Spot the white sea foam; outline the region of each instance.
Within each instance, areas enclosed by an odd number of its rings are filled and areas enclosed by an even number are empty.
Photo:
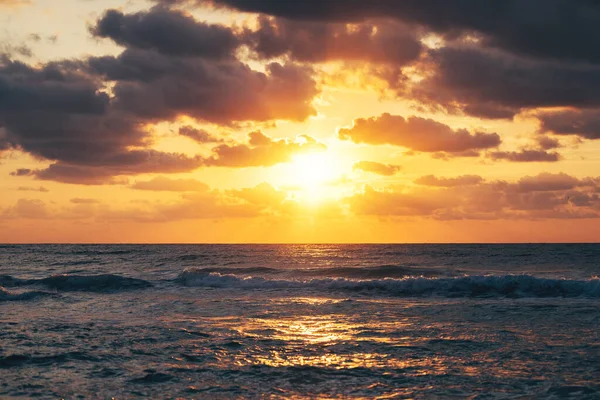
[[[321,290],[345,290],[397,296],[419,296],[432,295],[453,297],[472,296],[556,297],[600,297],[600,279],[596,278],[585,280],[551,279],[538,278],[528,275],[474,276],[467,276],[452,278],[438,278],[414,277],[399,279],[355,280],[343,278],[335,278],[303,280],[297,279],[268,279],[261,277],[241,277],[233,275],[214,273],[190,269],[180,274],[177,281],[187,286],[221,288],[262,289],[309,288]]]

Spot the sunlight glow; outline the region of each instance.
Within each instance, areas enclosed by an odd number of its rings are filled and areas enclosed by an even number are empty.
[[[337,169],[330,154],[324,153],[312,153],[296,155],[291,165],[291,179],[293,184],[300,186],[305,189],[312,189],[316,187],[322,186],[333,180]]]

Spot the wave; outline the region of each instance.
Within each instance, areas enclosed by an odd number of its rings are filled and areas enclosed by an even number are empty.
[[[17,367],[25,365],[51,365],[63,363],[71,361],[97,361],[96,358],[81,352],[68,352],[59,354],[39,356],[41,355],[18,354],[14,354],[2,357],[0,357],[0,369]]]
[[[7,301],[18,301],[31,300],[39,297],[52,295],[51,293],[36,291],[27,292],[19,293],[12,293],[0,286],[0,302]]]
[[[205,267],[203,268],[194,268],[193,271],[198,274],[204,274],[217,273],[223,275],[246,275],[257,274],[266,275],[281,274],[287,271],[283,269],[278,269],[266,267]]]
[[[0,285],[7,287],[18,287],[23,286],[38,285],[58,291],[80,291],[99,292],[125,290],[138,289],[152,287],[153,285],[149,282],[141,279],[125,277],[111,274],[105,274],[101,275],[55,275],[40,279],[21,279],[10,276],[0,276]]]
[[[600,297],[600,279],[596,278],[585,280],[551,279],[538,278],[528,275],[474,276],[466,276],[450,278],[439,278],[415,277],[399,279],[353,280],[345,278],[335,278],[302,280],[288,279],[267,279],[263,277],[241,277],[216,273],[208,273],[202,270],[186,270],[178,276],[177,281],[186,286],[218,288],[263,289],[294,289],[341,290],[395,296],[431,296],[454,297],[488,296],[523,297]]]
[[[435,277],[444,274],[448,275],[446,271],[442,271],[430,268],[420,268],[395,265],[377,265],[379,266],[359,267],[342,267],[320,268],[288,269],[281,269],[265,267],[212,267],[196,268],[192,270],[199,274],[217,273],[223,275],[290,275],[302,277],[317,277],[321,278],[326,277],[341,278],[366,279],[399,278],[413,276]]]

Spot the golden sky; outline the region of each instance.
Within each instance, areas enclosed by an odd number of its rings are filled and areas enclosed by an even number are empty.
[[[478,1],[465,1],[466,8],[435,0],[417,2],[277,2],[261,0],[98,0],[0,0],[0,242],[212,242],[591,242],[600,240],[600,60],[591,49],[600,39],[581,17],[587,10],[558,8],[552,1],[542,10],[528,9],[512,1],[492,3],[485,10]],[[591,5],[568,3],[576,9]]]

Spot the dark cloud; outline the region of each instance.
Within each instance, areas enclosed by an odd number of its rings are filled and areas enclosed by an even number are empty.
[[[80,69],[81,65],[75,62],[51,63],[35,68],[22,63],[4,58],[0,63],[0,123],[4,128],[4,141],[14,148],[28,152],[37,157],[74,165],[99,166],[115,165],[120,161],[132,163],[138,154],[127,149],[144,146],[148,143],[147,133],[142,130],[140,121],[125,113],[112,109],[108,95],[99,90],[98,82],[84,74]]]
[[[600,68],[595,66],[535,61],[471,46],[472,47],[447,47],[431,51],[425,67],[426,78],[415,84],[411,90],[406,91],[404,95],[413,97],[434,109],[440,106],[448,110],[486,118],[511,118],[522,110],[544,107],[596,107],[600,106]]]
[[[127,183],[127,179],[122,176],[149,173],[174,173],[189,172],[202,166],[205,162],[200,156],[190,157],[180,153],[169,153],[152,150],[132,150],[125,153],[118,154],[98,165],[69,164],[60,162],[52,164],[46,169],[33,171],[32,175],[41,180],[52,180],[67,183],[95,185],[96,184],[120,184]]]
[[[460,0],[451,2],[444,0],[411,0],[407,1],[385,0],[310,1],[244,0],[212,0],[213,4],[226,6],[249,12],[258,12],[290,19],[337,22],[360,22],[372,18],[390,18],[424,26],[433,31],[451,38],[466,34],[478,37],[485,46],[501,48],[514,53],[537,58],[597,63],[600,59],[599,53],[589,50],[600,47],[600,33],[597,28],[600,23],[600,7],[597,2],[584,0],[491,0],[483,2],[479,0]],[[175,3],[184,1],[169,0],[164,3]]]
[[[205,192],[211,188],[204,183],[194,179],[172,179],[168,177],[161,176],[157,176],[148,181],[138,181],[130,186],[132,189],[154,191],[192,192]]]
[[[600,139],[600,110],[574,110],[549,111],[540,111],[535,114],[540,121],[540,130],[543,132],[551,132],[558,135],[578,135],[587,139]]]
[[[281,119],[301,121],[316,113],[311,103],[318,92],[310,68],[287,64],[270,63],[266,67],[266,73],[255,71],[245,64],[237,61],[218,63],[198,58],[180,58],[164,56],[158,53],[138,50],[127,50],[117,57],[99,57],[90,59],[89,64],[93,71],[116,83],[114,89],[116,106],[145,119],[172,119],[179,115],[186,115],[219,124],[229,124],[235,121],[264,121]]]
[[[233,167],[249,167],[270,166],[291,161],[294,155],[298,154],[325,150],[326,146],[309,136],[303,135],[298,137],[296,141],[290,141],[286,139],[275,140],[265,135],[259,131],[249,133],[249,140],[248,144],[234,144],[236,145],[223,144],[218,146],[213,149],[213,156],[205,161],[206,165],[210,166]]]
[[[388,21],[379,21],[375,23],[367,23],[356,26],[348,26],[344,24],[330,24],[319,22],[296,21],[280,18],[260,17],[258,29],[254,30],[247,29],[244,35],[246,43],[257,53],[260,58],[267,59],[288,55],[295,60],[306,62],[321,62],[341,60],[380,63],[391,63],[397,66],[405,65],[418,58],[423,47],[413,31],[404,25]]]
[[[360,170],[377,174],[385,176],[392,176],[399,172],[402,167],[398,165],[385,164],[377,162],[369,161],[360,161],[353,164],[353,170]]]
[[[209,143],[214,143],[223,142],[223,140],[204,130],[195,128],[191,126],[184,126],[179,129],[179,135],[186,136],[200,144]]]
[[[231,29],[221,25],[213,25],[197,21],[192,17],[181,12],[160,7],[155,7],[150,10],[131,14],[125,14],[117,10],[107,10],[91,30],[95,36],[109,38],[119,45],[148,50],[154,50],[167,55],[176,56],[193,56],[214,59],[233,59],[240,42]]]
[[[214,123],[230,125],[237,121],[264,121],[282,119],[303,120],[316,112],[310,103],[317,92],[311,69],[290,64],[271,63],[260,73],[235,59],[225,61],[195,57],[180,57],[148,50],[127,49],[117,57],[93,57],[81,60],[66,60],[31,66],[0,55],[0,150],[17,149],[54,163],[47,168],[31,172],[38,179],[87,184],[122,183],[124,176],[145,173],[165,173],[188,172],[203,165],[204,159],[152,150],[152,138],[147,128],[148,124],[174,119],[183,114]],[[144,14],[123,22],[127,24],[145,24],[148,16]],[[184,129],[183,133],[196,139],[203,139],[199,133]],[[169,12],[157,9],[150,12],[155,18]],[[188,18],[178,13],[178,18]]]
[[[31,176],[34,172],[33,170],[25,168],[20,168],[10,173],[11,176],[19,177],[20,176]]]
[[[454,130],[445,124],[429,119],[412,116],[406,118],[385,113],[380,116],[367,119],[356,119],[352,128],[339,130],[339,138],[345,140],[351,140],[356,143],[379,144],[389,144],[405,147],[417,151],[434,153],[439,152],[450,153],[457,155],[466,152],[497,147],[501,142],[499,135],[495,133],[470,132],[464,129]]]
[[[483,177],[476,175],[464,175],[452,178],[439,178],[433,175],[426,175],[428,176],[423,176],[414,181],[420,185],[439,187],[453,187],[475,185],[483,182]]]
[[[540,148],[544,150],[549,150],[558,148],[562,147],[561,143],[556,139],[548,136],[542,136],[544,135],[537,137],[537,142]]]
[[[556,162],[561,160],[560,154],[556,152],[549,152],[545,150],[533,150],[524,149],[517,151],[502,151],[492,152],[487,155],[493,160],[503,160],[515,162]]]

